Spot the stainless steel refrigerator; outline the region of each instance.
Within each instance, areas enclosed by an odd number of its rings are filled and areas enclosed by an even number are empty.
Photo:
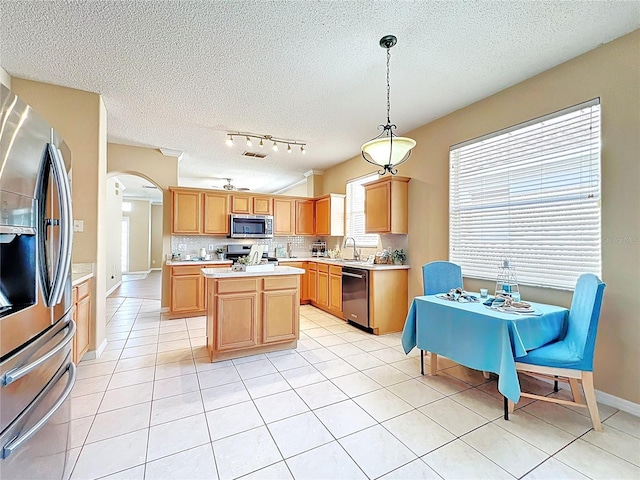
[[[70,155],[63,141],[42,117],[7,88],[0,84],[0,479],[63,479],[68,447],[70,412],[70,394],[75,381],[76,369],[71,360],[71,347],[75,326],[72,315],[71,276],[71,258],[73,223],[71,208]]]

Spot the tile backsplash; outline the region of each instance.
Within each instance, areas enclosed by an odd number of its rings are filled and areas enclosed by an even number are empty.
[[[268,239],[233,239],[217,236],[179,236],[173,235],[171,239],[171,253],[179,253],[183,256],[187,254],[198,257],[200,249],[204,247],[212,254],[218,246],[226,249],[227,244],[250,244],[267,245],[269,255],[274,256],[276,247],[281,246],[286,250],[287,244],[290,243],[293,256],[300,257],[311,257],[312,244],[319,240],[325,241],[327,250],[339,246],[345,258],[352,258],[353,247],[343,248],[344,237],[285,236]],[[404,249],[407,255],[408,235],[399,235],[387,234],[381,235],[377,248],[359,248],[363,257],[380,252],[385,248],[398,249]]]

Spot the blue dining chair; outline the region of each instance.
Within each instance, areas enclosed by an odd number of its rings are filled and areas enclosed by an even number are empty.
[[[569,313],[566,333],[562,339],[530,351],[524,356],[515,358],[517,370],[553,380],[559,380],[570,384],[573,401],[565,400],[525,393],[520,394],[524,397],[588,408],[594,429],[600,432],[602,428],[596,401],[593,380],[593,361],[597,330],[605,284],[594,274],[583,274],[578,278]],[[578,381],[582,382],[586,404],[582,402]],[[512,413],[515,405],[510,400],[509,409]]]
[[[447,261],[433,261],[422,266],[423,280],[423,287],[424,295],[431,295],[448,292],[452,289],[463,287],[463,281],[461,267],[454,263]],[[437,354],[431,352],[431,374],[436,376],[437,368]],[[424,351],[421,349],[421,372],[424,376]]]

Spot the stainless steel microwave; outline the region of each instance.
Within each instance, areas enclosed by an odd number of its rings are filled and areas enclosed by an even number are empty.
[[[230,216],[230,238],[273,238],[273,216],[263,215],[254,215],[232,214]]]

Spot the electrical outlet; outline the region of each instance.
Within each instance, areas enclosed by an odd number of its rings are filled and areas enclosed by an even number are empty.
[[[84,228],[84,221],[82,220],[74,220],[74,232],[83,232]]]
[[[187,250],[187,245],[185,244],[178,244],[178,251],[179,251],[183,252]]]
[[[213,251],[215,249],[214,244],[208,244],[208,249],[209,251]]]

